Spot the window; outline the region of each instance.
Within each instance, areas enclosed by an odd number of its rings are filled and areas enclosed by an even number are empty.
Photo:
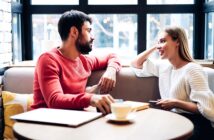
[[[92,31],[95,37],[93,51],[90,53],[98,53],[100,54],[109,51],[117,53],[124,59],[136,56],[137,54],[137,22],[137,16],[133,14],[91,14],[90,16],[93,18]],[[53,48],[60,44],[61,40],[58,33],[57,24],[59,19],[61,15],[41,15],[33,15],[33,59],[37,59],[40,54]],[[126,54],[129,53],[129,55]]]
[[[205,59],[214,60],[214,38],[213,40],[214,36],[214,0],[206,0],[206,3],[204,4],[205,18],[205,49],[204,53]]]
[[[194,0],[147,0],[147,4],[153,4],[151,5],[155,4],[153,5],[160,4],[194,4]]]
[[[24,60],[32,59],[36,60],[40,54],[57,46],[60,44],[61,40],[58,33],[57,25],[59,18],[63,12],[73,9],[83,11],[93,17],[93,31],[95,38],[94,43],[94,47],[91,53],[97,53],[109,51],[118,52],[122,59],[129,60],[133,59],[135,56],[151,46],[156,41],[158,32],[165,27],[171,25],[178,25],[184,28],[188,36],[189,44],[192,55],[197,59],[203,59],[205,55],[205,44],[204,40],[207,41],[206,46],[210,46],[210,39],[204,39],[205,27],[200,26],[206,24],[204,20],[205,13],[214,12],[209,10],[213,8],[213,0],[206,3],[201,0],[80,0],[32,0],[30,1],[22,1],[25,3],[22,5],[29,9],[24,14],[25,19],[23,19],[25,23],[30,23],[27,25],[32,25],[32,30],[30,26],[24,27],[25,38],[24,51],[31,55],[24,54]],[[206,36],[211,33],[207,31]]]
[[[12,0],[12,2],[15,2],[20,3],[20,0]]]
[[[89,5],[134,5],[135,4],[136,5],[137,4],[137,0],[88,0]]]
[[[121,58],[126,59],[130,59],[137,55],[137,16],[134,14],[92,14],[93,22],[93,32],[95,37],[94,44],[94,48],[91,53],[101,54],[109,51],[117,53]]]
[[[22,17],[22,4],[20,0],[12,0],[12,45],[13,59],[12,57],[13,63],[15,63],[19,62],[23,60],[22,58],[23,46],[24,43],[22,41],[22,34],[23,36],[22,28],[23,30],[21,23],[22,25],[21,15]]]
[[[158,38],[158,33],[167,26],[175,25],[176,26],[180,26],[185,29],[188,39],[191,53],[192,53],[193,47],[193,14],[148,14],[147,17],[147,48],[149,48],[151,47],[157,42]]]
[[[37,59],[40,54],[53,48],[60,44],[61,39],[60,38],[58,33],[57,24],[60,17],[60,15],[53,15],[55,14],[50,15],[42,14],[43,15],[38,14],[32,16],[33,24],[33,59]]]
[[[214,38],[213,40],[214,36],[214,12],[209,13],[207,15],[206,34],[206,42],[205,40],[206,44],[205,53],[205,58],[208,59],[214,59]]]
[[[34,5],[78,5],[79,4],[79,0],[31,0],[31,4]]]
[[[14,12],[12,20],[13,22],[13,28],[12,26],[13,30],[12,34],[13,42],[13,63],[19,62],[22,61],[22,54],[21,41],[22,37],[21,39],[21,18],[20,14],[15,14]]]

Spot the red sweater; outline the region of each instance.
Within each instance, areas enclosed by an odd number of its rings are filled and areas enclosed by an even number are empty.
[[[98,58],[98,57],[86,55],[82,55],[74,60],[71,60],[63,56],[58,49],[54,48],[52,51],[42,54],[39,59],[35,70],[34,81],[34,102],[31,108],[34,109],[44,107],[52,108],[73,109],[82,109],[90,105],[90,101],[92,94],[84,92],[85,90],[88,78],[91,74],[91,71],[105,69],[107,66],[114,67],[118,72],[121,67],[118,58],[113,54],[106,55]]]

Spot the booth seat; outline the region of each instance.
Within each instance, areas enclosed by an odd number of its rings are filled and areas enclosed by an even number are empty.
[[[13,122],[9,118],[10,115],[17,114],[29,110],[29,107],[32,101],[33,85],[33,80],[35,67],[11,67],[5,71],[2,80],[2,93],[0,103],[0,116],[1,114],[0,121],[1,124],[0,129],[3,137],[3,131],[8,131],[10,132],[4,133],[4,137],[10,138]],[[115,98],[118,99],[137,101],[146,102],[152,99],[152,100],[159,99],[160,97],[158,85],[158,77],[150,77],[138,78],[130,67],[123,67],[117,75],[116,82],[116,86],[110,94]],[[98,83],[100,78],[104,72],[104,70],[100,71],[94,71],[90,77],[87,85],[90,86]],[[214,91],[214,69],[209,68],[204,66],[204,70],[208,75],[209,85],[212,91]],[[21,105],[24,109],[15,109],[21,100]],[[2,101],[2,97],[5,98],[9,98],[9,101]],[[6,114],[8,113],[5,111],[12,111],[13,113]],[[13,107],[14,103],[17,105]],[[23,96],[24,100],[21,99]]]

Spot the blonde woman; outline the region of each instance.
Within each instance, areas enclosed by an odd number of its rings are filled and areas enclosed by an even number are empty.
[[[214,139],[214,129],[211,122],[214,122],[214,93],[210,89],[208,84],[208,80],[204,72],[202,67],[194,62],[189,52],[189,48],[187,38],[185,32],[182,28],[178,27],[169,27],[164,30],[157,44],[153,47],[145,51],[140,54],[132,61],[132,65],[136,74],[138,77],[151,76],[155,76],[159,77],[159,88],[161,96],[161,99],[158,100],[156,104],[163,109],[173,111],[189,118],[194,124],[194,131],[193,135],[190,139],[199,139],[210,138]],[[158,50],[161,60],[153,60],[149,58],[150,54]]]

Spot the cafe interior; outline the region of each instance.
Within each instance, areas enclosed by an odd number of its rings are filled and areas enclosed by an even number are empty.
[[[0,0],[0,80],[1,84],[0,117],[0,125],[1,139],[76,139],[80,140],[85,139],[118,139],[131,139],[135,140],[142,139],[189,139],[193,133],[193,125],[188,119],[176,116],[170,112],[161,112],[160,109],[150,109],[149,100],[155,100],[160,98],[158,87],[158,77],[148,77],[142,78],[136,77],[131,68],[130,62],[139,54],[144,51],[151,48],[158,40],[159,34],[165,27],[174,26],[178,26],[183,28],[187,35],[190,53],[196,63],[200,64],[208,74],[208,85],[212,92],[214,91],[214,4],[214,0]],[[117,77],[117,81],[115,89],[110,94],[116,99],[120,99],[137,103],[141,103],[135,111],[134,116],[130,116],[129,120],[116,120],[110,116],[106,117],[99,114],[86,114],[86,116],[92,115],[92,118],[83,118],[84,123],[82,122],[78,125],[65,126],[55,123],[41,123],[29,121],[23,122],[15,119],[11,119],[11,116],[29,112],[31,103],[33,99],[33,83],[34,73],[38,58],[44,53],[58,47],[61,43],[57,25],[60,17],[63,13],[72,10],[79,10],[89,15],[92,19],[92,33],[94,37],[93,47],[89,55],[104,55],[109,52],[113,52],[120,58],[122,67]],[[96,83],[103,73],[102,70],[97,72],[92,72],[92,75],[89,79],[87,85],[92,85]],[[152,58],[159,58],[159,53],[153,53]],[[80,120],[82,115],[75,117]],[[69,116],[69,112],[63,112]]]

